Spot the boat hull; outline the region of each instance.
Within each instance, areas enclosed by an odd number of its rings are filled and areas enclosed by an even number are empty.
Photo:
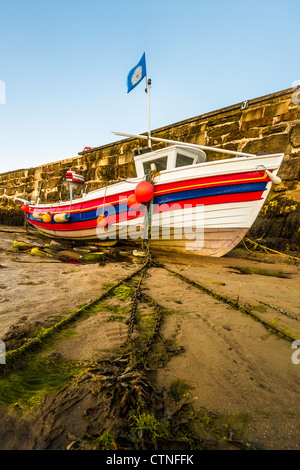
[[[283,158],[281,154],[247,158],[238,158],[204,163],[162,172],[154,180],[154,195],[151,219],[151,246],[170,251],[188,251],[205,256],[222,256],[234,248],[244,237],[255,221],[271,189],[272,183],[267,173],[261,169],[261,165],[276,176]],[[72,202],[49,205],[30,206],[28,220],[41,233],[51,237],[82,242],[113,243],[119,242],[124,243],[129,241],[140,244],[147,236],[148,206],[137,209],[127,207],[127,199],[141,179],[135,179],[109,186],[90,193],[84,198]],[[53,216],[60,213],[69,213],[70,217],[67,223],[45,223],[39,218],[33,217],[37,210],[42,214],[48,212]],[[97,227],[97,217],[104,212],[108,222],[106,227]]]

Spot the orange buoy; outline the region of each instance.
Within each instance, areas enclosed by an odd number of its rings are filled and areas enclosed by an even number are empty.
[[[138,209],[141,205],[142,204],[140,200],[137,198],[135,193],[129,196],[127,200],[127,206],[132,208],[134,209]]]
[[[98,223],[99,222],[106,217],[105,216],[104,214],[100,214],[98,218],[97,219],[97,225]]]
[[[22,205],[21,209],[24,213],[28,213],[29,211],[29,206],[25,204],[23,205]]]
[[[43,222],[47,223],[51,223],[52,221],[52,217],[50,213],[45,213],[47,214],[44,214],[42,219],[43,221]]]
[[[107,219],[104,214],[101,214],[97,219],[97,226],[102,227],[104,227],[108,225],[108,223]]]
[[[151,200],[154,194],[154,189],[151,183],[146,181],[143,181],[139,183],[135,189],[135,194],[138,200],[142,201],[143,202],[147,202]]]

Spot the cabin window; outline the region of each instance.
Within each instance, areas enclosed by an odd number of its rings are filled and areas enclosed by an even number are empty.
[[[167,169],[167,161],[168,157],[166,156],[164,157],[158,158],[151,161],[152,160],[143,163],[144,171],[146,174],[146,171],[151,170],[151,163],[155,163],[156,167],[156,171],[159,172]]]
[[[176,162],[176,167],[180,167],[193,164],[194,158],[186,156],[186,155],[181,154],[177,153]]]

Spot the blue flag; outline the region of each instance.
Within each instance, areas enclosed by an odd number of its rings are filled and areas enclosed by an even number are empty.
[[[127,93],[129,93],[133,88],[139,84],[142,79],[146,76],[146,64],[145,53],[144,53],[138,64],[130,71],[127,77]]]

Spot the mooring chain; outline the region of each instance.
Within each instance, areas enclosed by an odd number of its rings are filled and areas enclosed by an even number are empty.
[[[141,299],[143,299],[147,302],[152,304],[155,311],[158,313],[156,321],[153,330],[152,334],[149,337],[146,344],[146,352],[149,352],[150,348],[154,342],[158,335],[163,318],[163,310],[158,303],[154,301],[151,297],[144,293],[141,294]]]
[[[125,345],[129,342],[132,336],[136,322],[136,315],[138,306],[138,302],[143,300],[148,303],[151,303],[154,309],[157,313],[157,317],[153,329],[146,342],[143,353],[145,355],[149,353],[151,347],[158,335],[161,325],[163,317],[163,308],[153,299],[142,291],[142,283],[144,279],[148,274],[148,270],[153,264],[151,253],[149,252],[147,255],[147,260],[145,264],[141,275],[132,297],[131,302],[130,316],[127,322],[128,326],[128,334],[127,339]]]
[[[300,317],[294,316],[296,315],[291,314],[283,309],[274,305],[260,301],[262,304],[270,307],[276,310],[285,315],[298,321],[300,321]]]
[[[187,277],[177,272],[172,270],[161,263],[153,263],[158,267],[160,267],[177,277],[183,281],[195,287],[205,293],[217,299],[246,314],[249,315],[264,325],[268,330],[272,330],[275,334],[278,334],[286,339],[293,342],[296,338],[296,336],[287,331],[282,328],[276,326],[270,322],[262,318],[254,312],[251,307],[240,303],[236,300],[216,292],[208,288],[202,284]],[[267,304],[270,306],[274,307],[274,306]],[[288,316],[292,316],[290,313]],[[286,313],[282,311],[281,313]]]
[[[128,321],[128,336],[127,341],[131,338],[133,331],[136,319],[136,315],[138,296],[139,296],[138,289],[136,289],[133,295],[131,304],[130,317]]]
[[[129,341],[133,333],[135,322],[136,324],[136,314],[138,302],[141,296],[141,286],[143,278],[145,277],[148,269],[150,265],[150,261],[148,256],[147,260],[142,271],[142,273],[139,280],[132,297],[130,315],[128,322],[128,333],[127,342]]]

